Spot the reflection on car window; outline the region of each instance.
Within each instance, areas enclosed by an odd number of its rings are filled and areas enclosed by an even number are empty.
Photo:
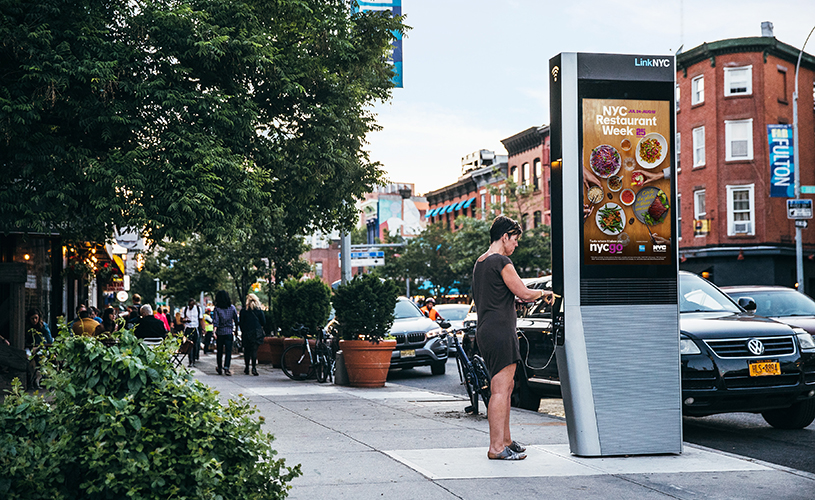
[[[419,317],[424,316],[415,304],[408,300],[398,300],[396,304],[394,312],[395,314],[395,319],[399,319]]]
[[[452,320],[456,321],[465,319],[467,315],[469,310],[469,306],[465,305],[441,305],[435,307],[443,317],[448,320]]]
[[[805,295],[793,290],[787,291],[749,292],[741,292],[730,295],[736,299],[743,297],[751,297],[756,303],[757,307],[756,314],[763,316],[773,317],[794,316],[811,316],[815,315],[815,301]]]
[[[680,312],[711,311],[739,312],[740,310],[728,297],[706,281],[696,276],[680,274]]]

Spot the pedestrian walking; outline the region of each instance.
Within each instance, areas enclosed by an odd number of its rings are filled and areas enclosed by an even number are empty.
[[[258,376],[257,367],[257,351],[265,336],[264,327],[266,322],[264,312],[261,310],[259,298],[254,294],[248,294],[245,302],[245,306],[240,313],[240,324],[243,342],[245,366],[244,373],[248,375],[251,366],[252,375]]]
[[[188,355],[188,366],[192,367],[199,358],[200,352],[200,326],[203,316],[203,311],[193,298],[189,298],[188,304],[182,311],[181,318],[184,323],[184,336],[193,342],[193,346]]]
[[[490,245],[488,250],[478,258],[474,266],[472,282],[473,297],[478,312],[476,340],[491,377],[490,385],[491,395],[488,407],[490,446],[487,454],[489,459],[520,460],[526,458],[524,447],[512,440],[510,432],[510,403],[517,363],[521,360],[519,343],[516,331],[515,297],[528,301],[535,300],[547,296],[550,301],[553,292],[527,288],[523,283],[509,257],[515,250],[522,232],[520,225],[512,219],[504,216],[497,216],[490,229]]]
[[[237,311],[226,291],[222,290],[216,293],[215,302],[215,307],[213,313],[213,326],[216,337],[217,372],[220,376],[223,366],[223,373],[228,376],[232,375],[230,370],[232,351],[234,339],[234,334],[237,330],[239,325],[239,319]]]

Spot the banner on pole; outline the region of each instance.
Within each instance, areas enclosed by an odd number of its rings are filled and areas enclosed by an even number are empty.
[[[769,151],[769,159],[771,179],[770,197],[776,197],[791,198],[795,196],[794,191],[794,150],[792,125],[787,124],[767,124]]]

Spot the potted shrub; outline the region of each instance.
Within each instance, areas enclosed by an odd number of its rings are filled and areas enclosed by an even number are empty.
[[[331,294],[329,286],[317,278],[300,281],[292,279],[285,281],[275,294],[273,310],[282,336],[287,337],[275,361],[279,363],[282,355],[282,350],[289,346],[286,342],[302,342],[302,335],[305,334],[314,339],[318,331],[326,325],[331,309]],[[309,340],[313,344],[315,340]]]
[[[391,281],[384,281],[372,275],[360,275],[335,291],[334,304],[336,322],[335,330],[340,339],[340,345],[350,385],[358,387],[380,387],[384,386],[390,364],[391,354],[397,342],[393,339],[386,339],[394,320],[394,309],[399,292],[397,286]]]

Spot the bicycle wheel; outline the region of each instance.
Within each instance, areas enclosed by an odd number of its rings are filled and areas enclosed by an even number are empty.
[[[318,343],[315,348],[315,356],[316,360],[315,367],[316,378],[319,383],[325,383],[331,376],[331,370],[329,354],[330,354],[328,346],[323,343]]]
[[[314,364],[312,364],[308,351],[306,352],[303,345],[294,345],[284,349],[281,359],[281,368],[286,376],[293,380],[304,380],[310,377],[314,374]]]
[[[486,368],[486,366],[483,360],[480,356],[476,355],[473,359],[473,367],[477,376],[478,382],[479,383],[478,392],[481,396],[482,400],[484,401],[485,407],[488,407],[490,396],[490,377]]]

